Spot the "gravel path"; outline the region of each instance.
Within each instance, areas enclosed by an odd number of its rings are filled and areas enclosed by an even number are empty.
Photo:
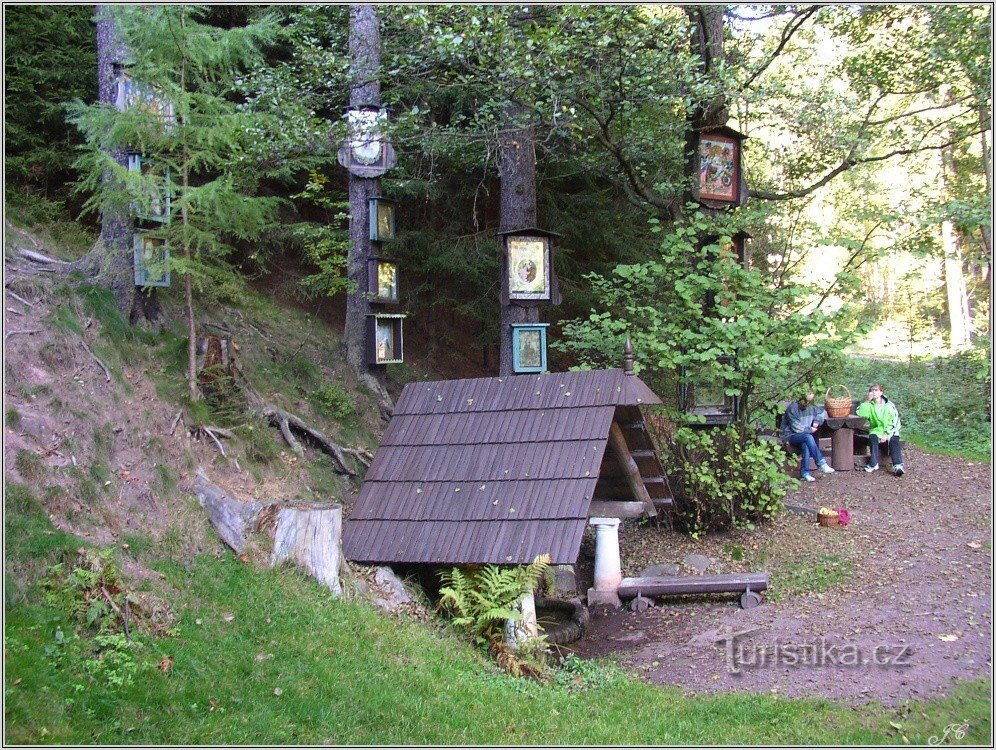
[[[628,575],[634,575],[648,562],[680,562],[689,550],[712,556],[716,564],[707,572],[749,569],[758,552],[811,548],[810,553],[835,555],[850,562],[854,572],[821,592],[794,593],[785,586],[778,601],[779,567],[772,571],[772,596],[754,610],[742,610],[729,598],[675,598],[641,614],[625,611],[593,611],[590,631],[574,647],[580,656],[615,654],[625,665],[642,671],[649,682],[699,691],[747,690],[793,696],[814,695],[863,702],[873,699],[889,705],[941,696],[953,681],[992,675],[992,466],[926,454],[911,447],[907,451],[907,475],[899,479],[886,472],[838,472],[795,490],[787,501],[795,506],[847,506],[853,518],[848,528],[822,529],[806,516],[788,515],[759,532],[724,535],[695,543],[681,536],[647,528],[626,531],[622,545]],[[740,565],[727,554],[737,544],[745,551]],[[731,644],[716,638],[747,630]]]

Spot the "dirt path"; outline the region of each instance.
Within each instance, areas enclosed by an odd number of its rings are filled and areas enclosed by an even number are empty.
[[[648,681],[698,691],[747,690],[793,696],[816,695],[862,702],[873,698],[889,705],[941,696],[954,680],[992,676],[992,477],[990,465],[925,454],[911,447],[907,452],[907,475],[899,479],[888,473],[840,472],[795,490],[787,502],[808,507],[848,507],[853,519],[847,528],[822,529],[806,516],[788,514],[770,527],[752,534],[734,534],[693,543],[686,538],[649,529],[630,531],[622,541],[628,575],[637,574],[645,562],[680,562],[689,550],[714,558],[710,572],[752,569],[751,560],[777,561],[786,548],[810,548],[811,559],[838,561],[848,573],[822,591],[794,592],[786,580],[806,581],[810,571],[772,568],[772,594],[755,610],[742,610],[730,599],[671,599],[644,613],[593,612],[591,629],[574,648],[582,656],[616,654],[623,664],[642,671]],[[723,634],[750,631],[733,642],[715,640]]]

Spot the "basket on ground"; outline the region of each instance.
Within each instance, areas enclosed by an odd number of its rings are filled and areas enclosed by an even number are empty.
[[[850,391],[844,385],[838,386],[847,392],[847,397],[830,397],[830,392],[833,387],[827,389],[824,403],[828,416],[832,418],[842,418],[846,417],[850,414],[852,406],[852,396]]]
[[[817,514],[818,525],[825,527],[836,526],[840,525],[840,517],[838,512],[834,510],[822,510]]]

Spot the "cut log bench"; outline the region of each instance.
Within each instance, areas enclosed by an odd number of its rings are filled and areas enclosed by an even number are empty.
[[[622,599],[630,599],[639,595],[645,597],[724,593],[740,593],[740,605],[745,609],[756,607],[761,601],[760,593],[768,588],[769,577],[767,573],[743,573],[737,574],[686,576],[663,576],[622,578],[617,590],[618,596]]]

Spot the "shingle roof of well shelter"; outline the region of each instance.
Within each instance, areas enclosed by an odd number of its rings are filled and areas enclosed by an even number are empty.
[[[482,563],[529,563],[540,553],[550,553],[554,563],[575,563],[616,407],[662,403],[641,380],[618,369],[609,370],[413,383],[406,385],[344,529],[344,554],[348,559],[365,562],[457,564]]]

